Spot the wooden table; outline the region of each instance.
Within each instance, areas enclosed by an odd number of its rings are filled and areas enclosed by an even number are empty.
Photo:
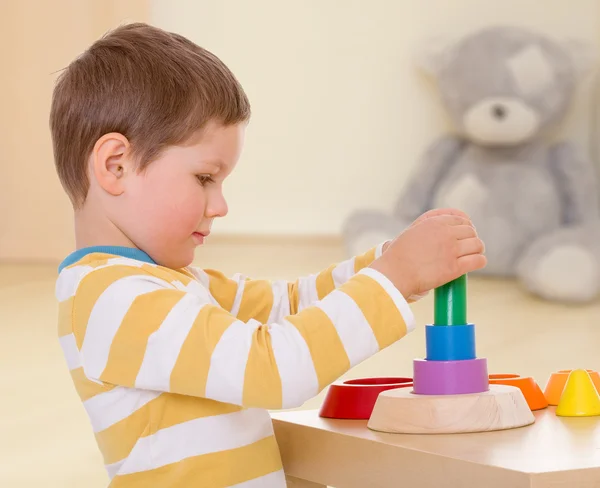
[[[377,488],[382,487],[439,488],[600,488],[600,417],[571,418],[557,417],[553,406],[535,413],[536,423],[522,428],[488,433],[445,435],[421,435],[387,434],[371,431],[366,426],[366,421],[320,419],[316,410],[271,413],[290,488],[321,488],[328,486],[339,488]]]

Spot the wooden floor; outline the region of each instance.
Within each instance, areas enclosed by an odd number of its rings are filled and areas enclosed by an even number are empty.
[[[107,478],[83,409],[73,389],[56,337],[56,306],[53,293],[57,265],[0,265],[0,390],[4,399],[0,403],[0,487],[99,488],[107,486]],[[469,320],[476,324],[478,356],[487,357],[491,373],[515,373],[534,376],[543,387],[553,370],[578,368],[600,369],[600,301],[584,307],[571,307],[542,302],[529,296],[514,282],[483,280],[471,277],[469,283]],[[253,277],[292,279],[301,274],[313,273],[345,257],[336,242],[309,242],[265,244],[259,240],[255,242],[211,243],[199,252],[197,265],[222,269],[225,273],[243,272]],[[345,377],[412,375],[412,358],[423,357],[425,349],[423,325],[432,321],[432,297],[428,296],[413,306],[420,327],[410,336],[354,368]],[[325,391],[302,407],[318,408]]]

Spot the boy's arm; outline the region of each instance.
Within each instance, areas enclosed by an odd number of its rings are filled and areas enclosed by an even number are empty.
[[[88,378],[112,385],[201,397],[243,406],[276,409],[300,406],[349,369],[402,337],[414,327],[414,318],[404,298],[386,277],[373,269],[364,269],[318,303],[269,325],[253,320],[244,322],[223,309],[210,303],[208,294],[202,299],[200,290],[192,294],[180,283],[173,283],[148,271],[127,267],[117,270],[107,267],[92,272],[80,282],[73,304],[73,345]]]
[[[357,273],[368,266],[380,256],[388,243],[386,242],[360,255],[332,265],[318,273],[302,277],[294,281],[250,279],[240,274],[229,277],[218,270],[193,268],[188,268],[208,289],[221,306],[241,320],[246,321],[253,319],[266,324],[278,321],[286,316],[295,314],[314,304],[345,283]]]

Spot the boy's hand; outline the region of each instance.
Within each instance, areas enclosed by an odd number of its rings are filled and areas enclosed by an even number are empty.
[[[425,293],[467,273],[484,267],[487,261],[484,255],[484,244],[478,237],[471,220],[461,211],[440,209],[425,213],[400,235],[389,243],[382,256],[369,265],[389,278],[405,298]]]
[[[424,213],[415,220],[411,225],[411,227],[429,218],[442,215],[454,215],[463,217],[470,220],[467,214],[459,210],[450,208],[442,208],[440,209],[433,209],[428,211]],[[383,244],[382,252],[385,252],[391,243],[393,241],[388,241]]]
[[[429,218],[444,215],[453,215],[457,216],[462,217],[470,221],[470,217],[465,213],[459,210],[451,208],[441,208],[439,209],[433,209],[428,211],[424,213],[415,220],[411,225],[412,226],[416,225],[421,222]]]

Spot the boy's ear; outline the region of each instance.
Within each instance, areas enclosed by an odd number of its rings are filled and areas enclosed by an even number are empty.
[[[100,137],[94,146],[92,153],[92,167],[93,173],[100,187],[112,195],[117,196],[123,193],[125,176],[133,170],[131,161],[129,157],[130,151],[130,144],[127,138],[119,133],[109,133]]]

